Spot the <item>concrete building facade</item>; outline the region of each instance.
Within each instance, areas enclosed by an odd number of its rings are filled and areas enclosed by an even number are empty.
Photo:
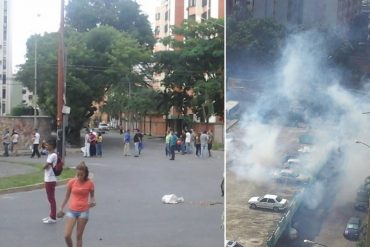
[[[5,0],[1,0],[0,3],[0,70],[1,68],[0,77],[1,88],[0,99],[0,116],[9,115],[13,106],[13,105],[21,102],[21,95],[15,93],[17,88],[19,89],[13,79],[12,72],[12,52],[11,45],[12,41],[11,36],[11,20],[10,16],[11,10],[11,1]]]

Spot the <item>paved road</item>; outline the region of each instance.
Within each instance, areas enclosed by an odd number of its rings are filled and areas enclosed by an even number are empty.
[[[177,247],[207,246],[212,247],[223,246],[224,232],[220,227],[222,222],[223,200],[220,193],[219,185],[223,174],[224,162],[223,152],[215,151],[213,157],[203,160],[197,158],[193,155],[176,155],[176,161],[171,161],[164,156],[162,140],[156,139],[144,139],[145,148],[141,157],[123,157],[121,139],[117,133],[104,134],[104,158],[82,158],[80,153],[74,153],[66,156],[66,165],[74,166],[84,159],[94,175],[97,205],[91,212],[90,221],[87,226],[84,237],[84,246],[94,247],[99,246],[107,247],[111,246],[154,247],[160,246]],[[40,220],[48,214],[48,206],[45,190],[36,190],[29,192],[22,192],[0,196],[0,238],[2,247],[15,246],[21,247],[64,246],[63,231],[64,221],[60,220],[55,225],[44,225]],[[170,205],[160,203],[163,195],[172,193],[184,197],[185,203]],[[57,203],[59,206],[65,192],[65,186],[57,187]],[[23,160],[28,157],[18,157]]]

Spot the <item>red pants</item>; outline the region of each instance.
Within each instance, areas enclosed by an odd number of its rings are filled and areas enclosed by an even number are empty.
[[[45,182],[45,187],[47,195],[48,200],[50,204],[50,212],[49,217],[53,219],[56,219],[56,208],[55,191],[56,183],[55,181],[53,182]]]

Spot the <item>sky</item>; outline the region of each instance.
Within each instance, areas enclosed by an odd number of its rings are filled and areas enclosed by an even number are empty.
[[[27,39],[34,34],[42,34],[46,32],[55,32],[59,29],[60,21],[60,10],[61,0],[13,0],[8,2],[12,4],[11,8],[12,10],[11,18],[12,40],[13,48],[12,53],[13,71],[16,71],[16,65],[25,63],[26,45]],[[155,16],[155,7],[160,4],[161,0],[135,0],[141,7],[142,12],[149,16],[149,21],[153,24]],[[69,0],[65,0],[66,5]]]

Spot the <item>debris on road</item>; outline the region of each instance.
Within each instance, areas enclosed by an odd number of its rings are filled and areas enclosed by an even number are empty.
[[[175,204],[179,203],[184,202],[184,198],[182,197],[178,197],[174,194],[170,194],[168,195],[164,195],[162,198],[162,202],[168,204]]]

